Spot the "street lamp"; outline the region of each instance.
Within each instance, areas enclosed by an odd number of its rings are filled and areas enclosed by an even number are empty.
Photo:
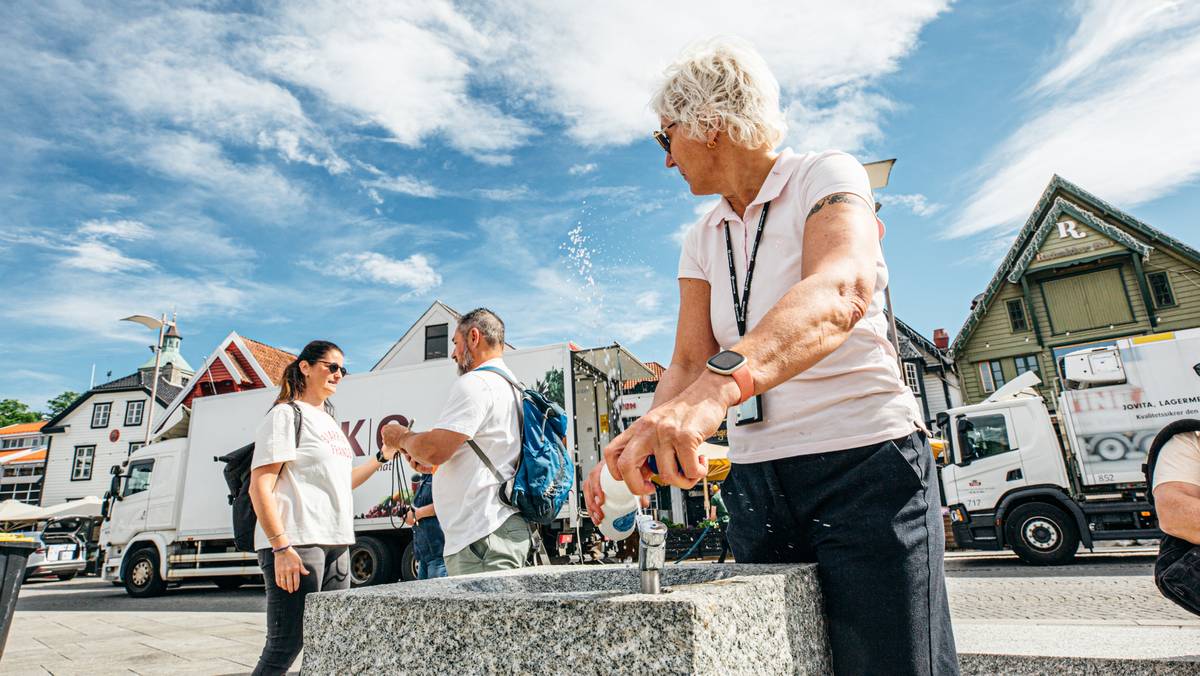
[[[879,190],[887,187],[892,169],[897,159],[892,159],[873,162],[864,165],[870,181],[872,190]],[[895,313],[890,294],[890,278],[889,285],[884,289],[885,303],[889,319],[892,341],[901,369],[901,374],[903,377],[903,360],[900,354],[900,350]],[[876,201],[875,208],[876,214],[880,210],[881,204]]]
[[[150,439],[153,413],[156,402],[157,387],[159,379],[160,362],[165,330],[167,326],[171,326],[175,323],[168,320],[164,312],[159,319],[145,315],[137,314],[122,318],[121,321],[128,321],[140,324],[152,330],[158,329],[158,339],[156,344],[153,348],[155,355],[154,369],[152,378],[151,397],[147,411],[143,411],[146,427],[143,444],[148,444]]]

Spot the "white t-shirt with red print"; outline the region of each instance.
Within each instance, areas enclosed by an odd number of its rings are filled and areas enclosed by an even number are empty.
[[[287,403],[275,405],[257,428],[252,468],[283,462],[274,495],[283,529],[292,545],[349,545],[355,542],[351,476],[354,454],[342,429],[327,412],[297,400],[302,413],[302,423],[298,445],[296,440],[293,408]],[[263,549],[271,547],[260,521],[255,532],[255,549]]]

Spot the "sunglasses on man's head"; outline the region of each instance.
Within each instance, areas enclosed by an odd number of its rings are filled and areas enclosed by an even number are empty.
[[[662,129],[655,131],[651,134],[665,152],[670,153],[670,137],[664,132],[677,124],[678,123],[673,123]]]
[[[323,360],[317,360],[317,363],[324,364],[331,374],[335,374],[340,371],[343,376],[349,375],[348,371],[344,366],[331,362]]]

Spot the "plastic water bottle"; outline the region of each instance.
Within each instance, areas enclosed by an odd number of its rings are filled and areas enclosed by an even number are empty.
[[[604,503],[602,507],[604,517],[598,527],[605,537],[615,541],[623,540],[631,534],[635,527],[640,504],[639,496],[632,493],[624,481],[619,481],[612,477],[606,463],[601,471],[601,489],[604,495]]]

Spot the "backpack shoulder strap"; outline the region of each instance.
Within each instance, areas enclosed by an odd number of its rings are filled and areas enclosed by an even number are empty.
[[[298,405],[293,401],[288,402],[294,412],[295,445],[298,447],[300,442],[303,416],[302,411]]]
[[[482,366],[475,369],[475,371],[485,371],[497,374],[504,378],[510,385],[513,389],[518,418],[518,429],[522,439],[524,436],[524,408],[522,401],[525,391],[525,387],[502,370],[494,367],[486,366]]]
[[[1146,462],[1141,466],[1147,482],[1147,499],[1150,504],[1154,504],[1153,491],[1153,475],[1160,451],[1172,437],[1182,433],[1200,432],[1200,420],[1194,419],[1181,419],[1173,422],[1164,427],[1155,437],[1147,454]]]

